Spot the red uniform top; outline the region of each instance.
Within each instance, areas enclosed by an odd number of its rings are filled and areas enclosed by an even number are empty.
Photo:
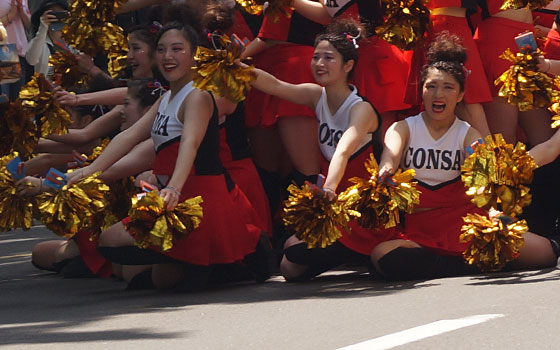
[[[229,34],[235,33],[242,39],[246,38],[253,41],[259,32],[263,19],[263,15],[252,15],[236,7],[235,13],[235,17],[233,26],[228,33]]]
[[[304,17],[290,9],[286,10],[291,13],[291,17],[279,16],[277,21],[270,17],[265,17],[257,37],[262,39],[266,39],[282,41],[301,45],[314,46],[315,37],[322,31],[323,26]]]

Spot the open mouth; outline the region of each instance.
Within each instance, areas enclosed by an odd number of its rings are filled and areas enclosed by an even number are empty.
[[[444,103],[435,102],[433,103],[432,104],[432,110],[437,113],[440,113],[444,111],[446,106],[446,104]]]
[[[163,67],[166,72],[169,72],[176,68],[178,66],[175,64],[165,64]]]

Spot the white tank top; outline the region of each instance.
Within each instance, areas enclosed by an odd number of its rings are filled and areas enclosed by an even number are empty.
[[[410,132],[409,144],[403,155],[401,167],[405,170],[409,169],[413,169],[417,172],[415,178],[419,181],[430,186],[436,186],[456,179],[461,173],[461,166],[465,160],[464,141],[465,137],[470,127],[468,123],[455,118],[454,122],[446,133],[437,140],[434,140],[430,134],[420,113],[419,115],[405,118]]]
[[[354,2],[354,0],[321,0],[330,16],[335,17],[338,12],[344,8],[348,4]]]
[[[192,81],[186,85],[170,100],[171,91],[166,92],[161,101],[151,131],[151,138],[153,139],[155,150],[158,151],[164,145],[170,143],[170,141],[180,140],[183,128],[183,124],[179,121],[178,116],[179,109],[182,103],[189,93],[194,90],[193,83]]]
[[[350,85],[352,91],[338,109],[332,116],[327,103],[326,91],[324,87],[321,96],[316,106],[315,110],[319,125],[319,143],[320,149],[324,157],[330,162],[335,152],[338,142],[348,127],[350,119],[350,112],[352,107],[357,103],[364,101],[362,97],[357,94],[357,87]],[[361,150],[365,145],[372,141],[371,133],[367,133],[356,150]]]

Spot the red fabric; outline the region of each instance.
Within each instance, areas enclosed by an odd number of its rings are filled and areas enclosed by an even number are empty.
[[[239,9],[235,10],[234,24],[232,28],[228,32],[229,36],[234,33],[241,39],[248,38],[251,42],[255,38],[253,33],[250,28],[247,24],[244,18]]]
[[[465,87],[465,102],[469,104],[492,102],[492,95],[478,51],[478,49],[472,37],[471,31],[465,18],[445,15],[430,16],[432,23],[432,27],[429,33],[427,43],[431,42],[437,34],[443,31],[447,31],[460,37],[463,45],[467,50],[467,59],[464,66],[471,72],[466,78]],[[413,57],[408,80],[407,91],[405,101],[413,105],[419,106],[422,103],[420,81],[421,70],[425,63],[425,52],[423,47],[414,51]]]
[[[264,39],[283,41],[288,41],[289,32],[290,32],[291,17],[287,17],[283,15],[281,15],[276,18],[265,16],[262,23],[258,36],[259,38]],[[294,11],[290,9],[286,9],[287,12],[291,14]]]
[[[493,16],[498,13],[504,11],[499,8],[503,5],[504,1],[502,0],[486,0],[488,11],[490,16]]]
[[[311,70],[310,65],[314,50],[314,47],[294,44],[277,44],[267,49],[255,58],[255,65],[259,68],[273,75],[279,79],[294,84],[314,82],[314,77]],[[304,116],[315,118],[315,114],[313,110],[306,106],[295,104],[261,92],[256,89],[251,89],[248,93],[246,102],[245,117],[245,122],[248,127],[273,127],[276,123],[277,118],[283,117],[300,116]]]
[[[355,221],[351,221],[349,225],[350,230],[346,232],[342,230],[343,235],[338,241],[345,246],[350,249],[361,254],[370,255],[373,250],[379,243],[390,240],[397,239],[399,230],[396,228],[375,230],[371,230],[360,227]],[[369,148],[360,153],[357,157],[349,161],[342,179],[338,186],[337,193],[341,192],[351,185],[348,179],[354,177],[369,178],[370,174],[365,169],[364,164],[372,150]],[[321,173],[328,174],[328,169],[329,163],[326,159],[322,158]]]
[[[73,238],[79,249],[80,255],[85,263],[92,273],[99,277],[106,278],[110,277],[112,274],[112,263],[102,256],[97,249],[98,242],[98,238],[90,240],[91,233],[93,232],[81,230]]]
[[[426,7],[431,10],[434,9],[438,8],[451,7],[462,7],[462,3],[461,0],[430,0],[426,3]]]
[[[499,86],[494,86],[494,81],[512,65],[510,61],[498,57],[508,48],[514,53],[520,52],[519,51],[514,39],[517,35],[526,31],[534,31],[534,25],[498,17],[492,17],[485,20],[480,23],[474,36],[474,39],[479,51],[489,85],[492,91],[493,96],[498,96]]]
[[[484,211],[478,208],[470,202],[470,198],[465,193],[465,189],[463,182],[459,180],[436,190],[430,190],[419,185],[417,188],[421,190],[420,205],[416,208],[435,208],[430,210],[422,211],[406,215],[403,232],[399,238],[413,241],[428,249],[442,255],[460,255],[467,247],[469,243],[460,243],[459,238],[464,223],[462,218],[468,213],[475,213],[484,214]]]
[[[551,29],[548,34],[547,39],[544,45],[543,51],[545,52],[545,57],[549,59],[560,60],[560,32]]]
[[[239,261],[254,251],[260,234],[259,224],[253,209],[244,195],[236,186],[232,191],[228,192],[224,175],[196,175],[191,173],[184,185],[179,200],[180,202],[198,195],[202,196],[203,218],[199,227],[183,239],[175,243],[172,249],[164,254],[181,261],[199,265],[221,264]],[[179,141],[166,147],[157,153],[153,170],[155,175],[172,175],[178,151]]]
[[[534,20],[534,24],[536,25],[545,26],[543,27],[551,28],[554,22],[554,19],[556,15],[555,13],[543,12],[536,10],[538,11],[532,11],[533,18]]]

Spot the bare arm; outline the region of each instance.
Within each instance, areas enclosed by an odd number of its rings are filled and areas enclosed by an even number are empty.
[[[381,175],[386,172],[393,173],[397,170],[400,164],[404,149],[408,144],[410,133],[408,126],[405,121],[399,121],[392,124],[386,132],[384,140],[384,147],[379,165],[379,174]]]
[[[147,170],[151,170],[153,166],[153,162],[155,158],[155,154],[154,145],[152,139],[150,138],[137,145],[127,154],[103,172],[99,177],[103,182],[110,183],[130,176],[134,176]]]
[[[55,97],[61,104],[70,106],[89,105],[95,105],[99,104],[104,105],[119,105],[123,104],[126,97],[127,91],[126,86],[117,88],[89,93],[75,95],[59,88],[55,89]]]
[[[166,187],[161,191],[161,195],[164,199],[167,206],[168,210],[173,210],[178,203],[179,194],[190,173],[199,147],[207,130],[208,124],[213,112],[213,106],[212,99],[209,93],[198,90],[193,90],[187,97],[183,103],[180,118],[182,117],[183,125],[182,136],[180,142],[178,155],[173,173]]]
[[[69,144],[41,138],[37,146],[33,151],[43,153],[66,154],[70,154],[74,150],[83,153],[89,153],[97,144],[97,140],[93,140],[88,143],[84,144],[77,145]]]
[[[241,54],[241,59],[244,59],[248,57],[252,57],[257,54],[264,50],[266,47],[266,42],[260,38],[256,38],[248,44]]]
[[[331,17],[322,3],[306,0],[294,0],[293,6],[298,13],[312,21],[319,23],[323,25],[327,25],[331,21]]]
[[[70,174],[69,179],[69,184],[75,183],[79,179],[100,171],[104,171],[123,157],[138,144],[150,137],[150,133],[161,99],[161,97],[147,112],[144,116],[129,128],[116,136],[108,145],[98,158],[91,164],[80,171]]]
[[[335,193],[338,186],[345,172],[348,160],[360,145],[360,143],[367,134],[378,129],[378,119],[373,109],[369,103],[361,102],[352,107],[349,126],[344,132],[336,147],[333,157],[329,165],[328,174],[324,186],[325,190]]]
[[[555,134],[548,140],[542,143],[537,145],[530,150],[529,149],[529,153],[533,158],[538,166],[542,166],[552,162],[557,158],[560,153],[560,130],[557,130]]]
[[[253,72],[257,75],[257,79],[252,83],[253,87],[266,93],[297,104],[305,105],[314,109],[321,95],[322,90],[321,86],[313,83],[295,84],[291,84],[280,80],[265,71],[258,69],[254,69]]]
[[[481,134],[475,128],[471,127],[468,131],[466,135],[464,140],[463,147],[465,149],[480,138],[481,138]]]

